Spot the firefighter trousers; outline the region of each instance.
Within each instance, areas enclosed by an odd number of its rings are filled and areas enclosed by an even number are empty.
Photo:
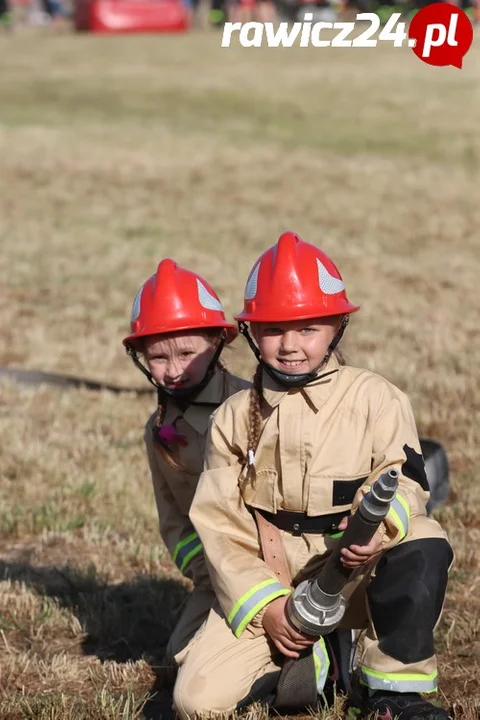
[[[169,640],[165,653],[165,661],[166,665],[176,666],[174,657],[184,649],[207,618],[210,610],[215,600],[215,595],[211,586],[205,585],[200,586],[196,586],[179,609],[179,616]]]
[[[350,603],[340,626],[366,630],[359,655],[358,666],[361,682],[372,690],[382,689],[397,692],[434,692],[437,688],[437,668],[434,650],[433,633],[441,615],[453,553],[443,530],[435,520],[421,516],[412,518],[408,535],[394,548],[383,553],[375,563],[355,571],[343,592]],[[260,621],[254,619],[239,638],[235,637],[219,607],[215,604],[206,621],[188,645],[176,658],[179,670],[174,690],[174,707],[182,720],[204,713],[213,715],[230,712],[254,701],[268,697],[275,689],[284,659],[267,636]]]

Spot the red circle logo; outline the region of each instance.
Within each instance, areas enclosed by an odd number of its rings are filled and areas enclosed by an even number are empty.
[[[408,37],[416,42],[412,50],[422,61],[434,66],[446,66],[451,65],[458,68],[462,68],[462,59],[471,46],[473,39],[473,26],[466,13],[453,4],[438,2],[425,7],[416,13],[409,26]]]

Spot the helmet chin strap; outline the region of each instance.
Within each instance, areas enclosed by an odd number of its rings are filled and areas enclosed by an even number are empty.
[[[149,381],[157,390],[159,401],[171,398],[174,400],[183,401],[188,405],[192,404],[195,398],[209,383],[214,373],[215,368],[226,341],[226,331],[223,330],[220,337],[220,341],[203,378],[200,382],[193,386],[185,388],[171,389],[164,386],[157,382],[149,370],[141,362],[133,345],[127,346],[127,353],[135,364],[147,378]]]
[[[282,372],[264,361],[261,356],[259,349],[253,341],[245,322],[239,322],[239,328],[240,332],[246,339],[251,349],[255,355],[258,361],[274,381],[287,388],[294,388],[303,387],[321,379],[318,374],[323,367],[327,364],[334,350],[340,341],[349,322],[349,316],[344,314],[339,328],[329,347],[325,356],[319,365],[313,370],[307,373],[296,374]],[[320,377],[324,377],[338,371],[334,370]]]

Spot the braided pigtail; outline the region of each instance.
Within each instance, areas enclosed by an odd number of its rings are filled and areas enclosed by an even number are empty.
[[[166,400],[159,395],[159,399],[156,414],[155,423],[155,427],[157,431],[155,435],[156,440],[160,443],[158,432],[162,427],[165,414],[166,410]]]
[[[250,391],[248,419],[247,454],[246,460],[247,464],[247,470],[246,481],[251,483],[254,487],[256,478],[255,471],[255,453],[257,449],[260,437],[262,426],[262,403],[263,399],[262,376],[262,366],[258,364],[253,380],[253,385]]]
[[[222,395],[225,400],[228,394],[228,378],[229,374],[230,374],[226,365],[221,359],[218,359],[216,365],[222,374],[223,386],[223,391]]]
[[[334,354],[339,364],[339,365],[344,366],[348,363],[345,356],[340,347],[335,348],[333,355]]]

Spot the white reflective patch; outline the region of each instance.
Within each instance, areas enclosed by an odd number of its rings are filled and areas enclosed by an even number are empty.
[[[246,300],[250,300],[254,298],[257,292],[258,275],[260,267],[260,262],[254,268],[251,273],[248,279],[245,290],[244,299]]]
[[[317,262],[319,285],[323,293],[329,295],[338,293],[344,290],[345,288],[343,281],[332,276],[317,257]]]
[[[223,307],[219,300],[210,294],[203,284],[197,279],[197,285],[199,301],[202,306],[206,309],[218,311],[223,312]]]
[[[130,322],[132,323],[137,320],[140,314],[140,305],[141,297],[144,285],[142,285],[135,298],[133,303]]]
[[[141,299],[142,293],[145,287],[149,281],[152,281],[152,290],[155,286],[156,282],[156,276],[154,275],[144,282],[144,283],[139,290],[135,298],[133,303],[130,322],[132,323],[137,320],[140,314]]]

